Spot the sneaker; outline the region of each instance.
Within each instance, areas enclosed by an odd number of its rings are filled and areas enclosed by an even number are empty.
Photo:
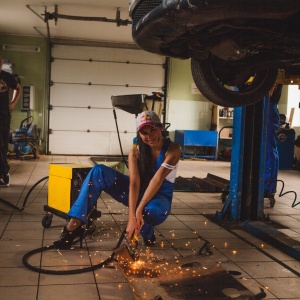
[[[2,178],[1,180],[0,178],[0,187],[7,187],[10,185],[6,183],[5,183]]]
[[[10,180],[10,174],[8,173],[5,175],[4,176],[2,179],[5,184],[7,184],[7,186],[9,186]]]

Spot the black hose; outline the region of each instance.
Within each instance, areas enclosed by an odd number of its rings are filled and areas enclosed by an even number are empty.
[[[282,193],[284,188],[284,182],[281,180],[277,180],[277,182],[281,182],[282,183],[282,187],[280,193],[279,192],[279,197],[281,197],[289,193],[294,193],[295,197],[291,207],[293,208],[294,207],[298,205],[299,203],[300,205],[300,202],[299,202],[295,204],[295,203],[297,199],[297,193],[294,191],[288,191],[284,193]]]
[[[45,269],[38,267],[33,266],[29,264],[28,259],[32,256],[38,253],[49,250],[56,249],[53,244],[52,246],[47,246],[35,249],[29,252],[24,255],[22,261],[24,265],[24,266],[33,271],[40,273],[54,275],[66,275],[77,274],[86,272],[93,271],[96,269],[101,268],[106,264],[110,262],[114,257],[116,252],[112,252],[111,256],[107,258],[107,259],[96,265],[84,268],[68,270],[58,271],[60,270],[51,270]],[[125,228],[122,233],[119,239],[115,248],[113,249],[118,249],[120,246],[125,236],[126,232],[126,228]],[[73,244],[75,244],[79,242],[79,240],[75,240]]]
[[[26,195],[24,199],[22,209],[21,207],[20,211],[24,210],[25,206],[29,196],[36,186],[41,182],[49,178],[49,176],[46,176],[36,182],[30,189]]]
[[[0,202],[2,202],[11,207],[19,211],[20,211],[23,210],[18,207],[5,200],[1,198],[0,197]]]
[[[227,128],[233,128],[233,126],[225,126],[221,128],[218,135],[218,142],[219,142],[225,146],[228,147],[232,147],[232,146],[231,144],[227,144],[222,141],[221,134],[222,130],[226,129]]]
[[[50,176],[45,176],[47,177],[44,177],[35,183],[30,189],[26,195],[24,199],[22,207],[20,208],[1,198],[0,197],[0,202],[2,202],[11,207],[19,211],[23,211],[26,205],[28,199],[31,193],[38,184],[46,179],[50,178],[48,177]]]

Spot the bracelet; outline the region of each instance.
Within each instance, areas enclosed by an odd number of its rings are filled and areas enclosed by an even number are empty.
[[[168,169],[172,169],[171,170],[175,169],[176,166],[173,166],[166,163],[163,163],[160,165]]]

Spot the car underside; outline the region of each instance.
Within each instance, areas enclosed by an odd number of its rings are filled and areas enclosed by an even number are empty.
[[[185,59],[191,58],[191,65],[193,77],[197,86],[204,96],[215,103],[232,107],[252,104],[262,99],[272,87],[278,77],[278,70],[282,70],[286,74],[290,76],[300,76],[300,0],[233,0],[229,1],[217,0],[142,0],[131,2],[130,11],[133,22],[132,33],[135,42],[144,50],[171,57]]]

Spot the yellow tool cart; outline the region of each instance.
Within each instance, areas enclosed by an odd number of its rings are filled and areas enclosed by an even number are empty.
[[[48,199],[48,204],[43,206],[46,213],[42,220],[42,224],[45,229],[51,226],[53,215],[56,215],[64,219],[68,220],[67,214],[72,205],[76,200],[80,190],[81,186],[91,167],[83,165],[71,163],[62,163],[60,164],[54,163],[49,166]],[[96,210],[92,214],[91,219],[95,219],[101,216],[101,212]]]

